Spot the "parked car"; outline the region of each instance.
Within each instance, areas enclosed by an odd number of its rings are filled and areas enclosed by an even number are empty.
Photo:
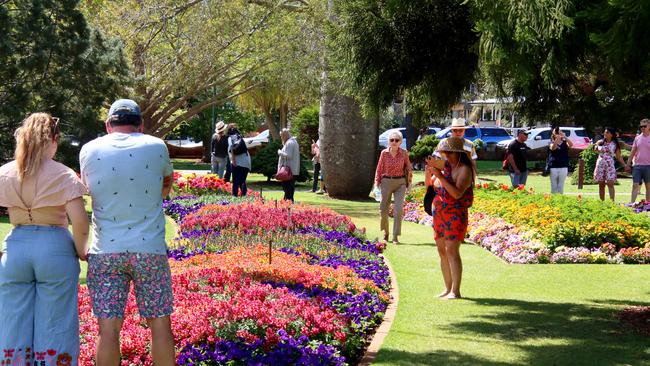
[[[246,145],[249,149],[261,146],[269,142],[269,131],[268,129],[261,131],[258,135],[251,137],[245,137],[244,140]]]
[[[406,149],[407,146],[406,129],[404,126],[399,128],[395,128],[387,130],[380,134],[378,140],[379,145],[382,149],[388,147],[388,137],[391,132],[396,131],[400,132],[402,135],[402,141],[401,148]],[[435,134],[440,131],[440,128],[434,127],[428,127],[428,131],[427,134],[430,135]]]
[[[465,129],[465,138],[471,141],[478,139],[481,139],[485,145],[484,150],[489,151],[496,151],[496,144],[502,141],[512,139],[507,130],[501,127],[469,127]],[[446,138],[451,136],[451,127],[447,127],[436,134],[439,139]]]
[[[525,143],[532,149],[547,148],[551,142],[551,127],[543,127],[541,128],[535,128],[528,131],[529,133],[528,139]],[[573,142],[573,149],[582,150],[586,148],[592,141],[583,127],[560,127],[561,131]],[[510,139],[506,141],[505,140],[498,143],[498,148],[506,149],[507,147],[514,139]]]

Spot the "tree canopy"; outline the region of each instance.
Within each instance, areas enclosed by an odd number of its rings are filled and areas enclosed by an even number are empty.
[[[587,126],[612,124],[624,127],[632,125],[646,111],[650,94],[650,47],[646,41],[649,34],[650,4],[646,1],[622,0],[591,0],[587,1],[567,0],[545,0],[503,1],[469,0],[480,36],[481,67],[488,83],[492,84],[499,95],[511,95],[520,98],[522,113],[534,119],[560,123],[569,122]]]
[[[338,1],[338,16],[332,29],[334,35],[332,45],[339,56],[337,65],[343,79],[353,80],[352,87],[370,106],[382,108],[389,105],[398,96],[409,90],[414,94],[425,95],[432,110],[443,111],[456,102],[473,78],[477,65],[476,43],[478,39],[471,22],[469,8],[460,1],[448,0],[413,0],[409,1],[389,0],[383,1],[363,0]]]
[[[128,68],[117,44],[112,40],[106,40],[100,33],[89,28],[82,13],[77,9],[78,1],[73,0],[51,1],[34,0],[30,1],[5,1],[0,4],[0,55],[0,143],[3,148],[1,157],[8,158],[13,149],[13,132],[22,119],[31,112],[46,111],[60,118],[63,133],[77,135],[82,141],[94,138],[101,127],[97,122],[101,107],[108,100],[114,99],[128,79]]]

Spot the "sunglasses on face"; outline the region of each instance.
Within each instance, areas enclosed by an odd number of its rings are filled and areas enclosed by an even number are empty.
[[[462,133],[465,131],[462,129],[452,129],[452,131],[451,129],[452,133]]]
[[[392,138],[388,140],[391,142],[400,142],[400,140],[398,139]]]
[[[641,125],[640,124],[639,129],[643,129],[647,127],[647,125]]]
[[[60,131],[59,130],[58,123],[59,125],[59,118],[57,117],[52,117],[52,119],[54,122],[54,123],[52,127],[52,136],[56,136]]]

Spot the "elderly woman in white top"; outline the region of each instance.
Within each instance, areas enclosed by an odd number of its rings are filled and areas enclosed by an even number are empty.
[[[282,149],[278,150],[279,159],[278,162],[278,171],[281,166],[288,166],[291,170],[293,177],[290,181],[282,181],[282,185],[284,193],[284,199],[294,201],[295,183],[295,179],[300,173],[300,155],[298,143],[294,137],[292,137],[290,132],[286,127],[281,131],[280,135],[283,145]]]

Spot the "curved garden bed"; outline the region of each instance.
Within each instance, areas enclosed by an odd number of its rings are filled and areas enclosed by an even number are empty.
[[[381,323],[389,301],[390,278],[388,269],[380,253],[384,248],[383,244],[366,240],[364,232],[355,227],[350,218],[325,208],[276,202],[264,202],[258,197],[236,198],[222,194],[230,191],[229,185],[214,176],[175,176],[177,197],[164,203],[166,213],[174,218],[179,226],[178,236],[170,243],[168,254],[172,271],[175,310],[171,317],[179,365],[277,365],[282,364],[305,365],[345,365],[358,363],[377,326]],[[148,352],[149,332],[138,315],[132,292],[127,306],[122,338],[122,365],[152,365]],[[92,365],[97,331],[96,322],[92,315],[87,289],[82,285],[80,292],[81,353],[80,365]]]
[[[637,204],[631,209],[611,202],[592,199],[583,200],[581,196],[574,197],[562,195],[537,194],[522,188],[512,189],[508,186],[484,183],[476,185],[474,203],[470,211],[469,239],[510,263],[611,263],[650,264],[650,218],[645,211],[646,203]],[[431,226],[431,217],[425,214],[421,205],[424,188],[418,188],[409,194],[405,208],[405,220]]]

